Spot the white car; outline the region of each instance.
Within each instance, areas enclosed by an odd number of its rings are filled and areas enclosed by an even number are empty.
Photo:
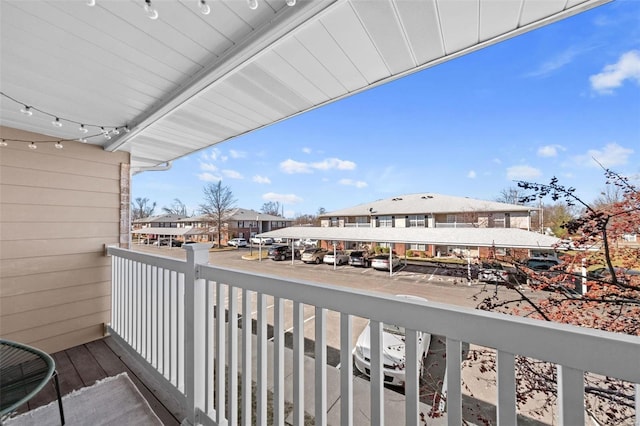
[[[336,250],[335,255],[333,251],[329,251],[328,253],[324,255],[323,262],[327,264],[333,265],[334,263],[337,265],[347,265],[349,262],[349,255],[345,252],[341,250]]]
[[[252,237],[250,240],[252,244],[261,245],[259,244],[267,245],[271,245],[275,242],[274,241],[272,238],[266,237],[267,238]]]
[[[384,383],[397,386],[404,386],[406,376],[405,333],[402,327],[387,324],[383,324],[382,338],[383,350],[383,369]],[[370,332],[370,324],[368,324],[358,338],[354,350],[354,363],[357,369],[369,377],[371,365],[370,360],[371,345]],[[430,346],[431,335],[428,333],[418,332],[418,368],[421,376],[423,364]],[[424,302],[428,301],[420,297],[408,295],[399,295],[395,297]]]
[[[371,267],[378,270],[390,270],[390,258],[389,254],[382,254],[376,256],[371,259]],[[392,255],[391,260],[391,266],[394,270],[400,266],[401,259],[397,255]]]
[[[239,247],[246,247],[247,245],[247,243],[246,239],[242,238],[236,238],[229,240],[227,243],[228,246]]]

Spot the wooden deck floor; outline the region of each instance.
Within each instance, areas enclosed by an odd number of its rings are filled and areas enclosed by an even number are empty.
[[[110,337],[106,338],[62,351],[52,355],[56,363],[62,395],[66,395],[74,390],[93,385],[96,381],[126,372],[156,414],[165,425],[180,425],[178,417],[182,418],[174,406],[174,413],[166,405],[167,398],[145,379],[144,374],[139,374],[138,370],[127,357],[122,355],[118,345]],[[54,387],[51,382],[28,403],[19,409],[19,412],[27,411],[49,403],[57,399]]]

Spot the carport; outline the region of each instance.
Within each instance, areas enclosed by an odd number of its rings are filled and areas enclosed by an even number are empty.
[[[146,228],[138,229],[132,231],[132,234],[139,235],[146,235],[147,237],[150,235],[157,235],[158,238],[165,237],[169,237],[169,247],[171,247],[172,240],[177,236],[183,236],[191,231],[192,227],[174,228],[152,227],[148,227]]]
[[[329,241],[342,241],[413,244],[460,246],[485,247],[538,250],[553,250],[560,240],[555,237],[515,228],[389,228],[311,227],[289,227],[263,233],[256,235],[260,237],[283,238],[291,239],[292,248],[295,240],[308,238]],[[389,251],[390,261],[393,249]],[[394,273],[390,267],[390,274]]]

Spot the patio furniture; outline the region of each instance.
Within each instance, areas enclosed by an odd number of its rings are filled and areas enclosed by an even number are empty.
[[[64,425],[64,414],[55,363],[52,357],[41,350],[22,344],[6,340],[0,339],[0,416],[2,420],[37,394],[53,378],[57,395],[61,424]]]

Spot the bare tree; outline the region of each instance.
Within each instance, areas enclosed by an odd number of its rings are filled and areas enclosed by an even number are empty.
[[[521,199],[525,192],[519,188],[515,187],[509,187],[501,190],[499,196],[494,201],[505,203],[512,204],[523,204]]]
[[[280,215],[280,211],[282,207],[279,201],[270,201],[265,203],[264,203],[261,209],[262,213],[271,215],[278,216]]]
[[[203,190],[205,198],[205,202],[199,206],[201,213],[210,217],[215,225],[217,230],[217,243],[219,247],[221,244],[221,236],[223,224],[235,206],[236,201],[229,186],[222,186],[222,182],[218,181],[217,185],[212,183],[205,186]]]
[[[156,207],[156,203],[154,201],[151,205],[148,198],[144,198],[138,197],[131,204],[131,214],[132,220],[140,219],[152,216]]]
[[[175,198],[174,201],[170,207],[166,207],[166,206],[162,208],[163,211],[168,214],[173,214],[183,216],[188,216],[187,209],[186,205],[183,203],[177,198]]]

